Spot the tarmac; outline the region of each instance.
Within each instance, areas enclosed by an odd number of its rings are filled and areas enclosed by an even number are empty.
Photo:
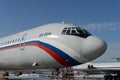
[[[83,77],[78,77],[70,78],[66,78],[60,79],[51,77],[43,76],[37,76],[34,75],[30,76],[25,76],[27,77],[23,76],[15,77],[16,76],[7,77],[2,79],[2,77],[0,80],[105,80],[101,78],[102,79],[98,78],[100,79],[95,78],[97,79],[90,78],[92,79],[88,78],[90,79],[83,79]]]
[[[76,75],[72,76],[65,77],[57,76],[59,77],[49,75],[47,74],[36,74],[38,73],[30,74],[25,74],[27,73],[17,76],[13,75],[15,74],[9,74],[9,76],[6,76],[0,75],[0,80],[104,80],[102,76],[98,75],[99,76],[91,76],[93,77],[89,76],[89,78],[87,77],[86,79],[83,75],[75,76]],[[98,77],[99,77],[99,78],[98,79]]]

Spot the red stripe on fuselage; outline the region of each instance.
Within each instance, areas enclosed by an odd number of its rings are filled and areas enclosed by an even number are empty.
[[[57,61],[61,64],[67,67],[72,66],[71,64],[70,64],[65,60],[54,52],[48,48],[39,44],[35,43],[30,43],[32,44],[27,44],[27,46],[33,46],[33,45],[38,47],[42,49],[48,53],[50,55]]]
[[[53,51],[46,47],[42,45],[32,42],[33,43],[24,44],[16,46],[11,46],[7,48],[1,48],[0,50],[7,50],[15,48],[18,48],[24,46],[34,46],[38,47],[42,49],[54,58],[56,61],[65,66],[68,67],[73,66],[71,64],[66,61],[68,60],[65,60],[60,56]]]

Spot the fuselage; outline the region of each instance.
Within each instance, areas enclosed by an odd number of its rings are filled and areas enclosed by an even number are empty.
[[[68,67],[77,65],[82,64],[86,62],[90,61],[98,57],[104,53],[107,47],[106,42],[97,37],[93,36],[83,28],[77,27],[73,25],[58,23],[52,23],[54,24],[49,24],[45,25],[29,30],[18,33],[10,36],[6,37],[0,39],[0,69],[11,69],[9,70],[16,69],[46,69],[57,68]]]

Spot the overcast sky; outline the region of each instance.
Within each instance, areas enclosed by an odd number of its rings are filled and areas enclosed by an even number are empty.
[[[50,23],[60,22],[64,21],[66,23],[72,23],[76,25],[81,26],[85,28],[91,33],[101,38],[106,41],[108,45],[108,49],[105,53],[105,54],[98,59],[94,61],[97,62],[110,61],[110,58],[117,57],[117,58],[120,57],[120,0],[0,0],[0,37],[6,36],[12,34],[25,30],[29,29],[42,25]]]

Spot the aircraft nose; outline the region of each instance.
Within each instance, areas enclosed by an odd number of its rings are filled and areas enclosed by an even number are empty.
[[[89,36],[89,37],[85,39],[85,41],[83,45],[83,56],[89,60],[92,60],[98,57],[103,54],[106,50],[107,49],[107,45],[106,42],[97,37],[93,36]]]

